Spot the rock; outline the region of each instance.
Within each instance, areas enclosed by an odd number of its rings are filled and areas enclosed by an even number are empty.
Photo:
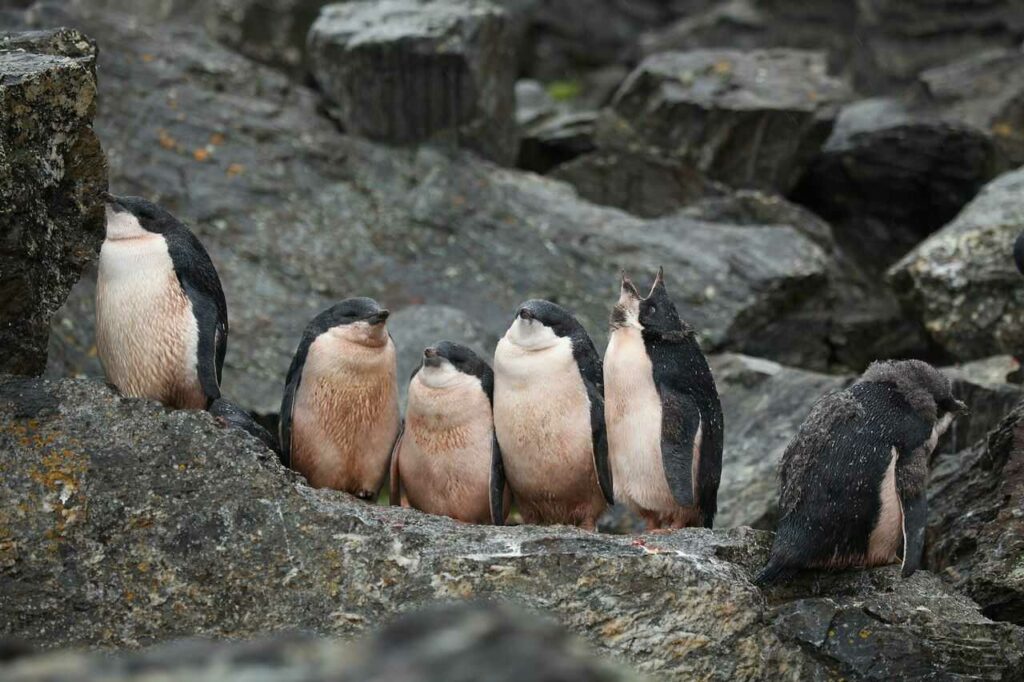
[[[385,0],[381,2],[351,2],[325,7],[309,32],[308,47],[313,74],[346,131],[380,141],[407,145],[429,141],[441,141],[469,147],[500,163],[512,163],[516,149],[514,117],[515,39],[512,23],[500,8],[486,0]]]
[[[877,272],[893,263],[926,237],[953,218],[980,188],[1003,168],[991,137],[979,128],[941,119],[927,111],[914,111],[897,99],[863,100],[844,107],[822,151],[808,169],[793,197],[835,225],[837,241],[861,263]]]
[[[552,169],[594,149],[593,135],[594,127],[597,116],[596,112],[586,112],[556,114],[523,130],[516,167],[540,173],[547,173]]]
[[[785,192],[792,188],[808,162],[828,136],[838,103],[850,94],[844,83],[826,74],[825,57],[821,53],[779,49],[744,52],[729,50],[702,50],[656,54],[646,58],[625,81],[597,125],[597,144],[602,149],[652,154],[681,165],[691,165],[709,177],[736,187],[774,189]]]
[[[1003,353],[1016,355],[1024,345],[1024,291],[1012,257],[1013,242],[1024,225],[1024,210],[1019,199],[1024,187],[1024,169],[1017,169],[992,181],[948,224],[909,253],[889,270],[888,277],[894,289],[910,313],[920,319],[935,346],[955,360],[965,361]]]
[[[1024,48],[988,50],[949,64],[930,69],[919,74],[917,94],[923,105],[941,111],[943,116],[973,126],[990,134],[996,145],[1013,166],[1024,164]]]
[[[353,645],[300,633],[288,633],[249,642],[228,643],[202,640],[186,640],[117,655],[61,653],[37,656],[0,670],[9,682],[40,682],[70,675],[84,681],[124,682],[150,680],[155,673],[168,682],[218,682],[226,678],[237,680],[287,679],[297,682],[318,682],[327,678],[341,682],[383,682],[399,679],[415,682],[443,682],[479,679],[508,682],[530,679],[545,682],[639,680],[639,676],[594,657],[589,650],[542,614],[528,612],[508,605],[473,602],[437,605],[401,616],[376,633]]]
[[[900,581],[897,567],[832,575],[812,574],[765,596],[748,581],[767,555],[770,534],[746,529],[713,532],[701,529],[632,538],[594,534],[567,527],[478,527],[406,509],[366,505],[343,493],[310,489],[247,435],[218,428],[206,412],[168,411],[153,402],[120,398],[97,381],[6,378],[0,379],[0,529],[0,608],[5,615],[4,633],[42,647],[133,647],[197,634],[208,637],[249,638],[268,631],[297,628],[331,636],[350,636],[428,602],[474,598],[508,601],[546,613],[620,663],[662,678],[754,679],[852,677],[883,679],[905,676],[942,678],[970,672],[992,679],[1007,678],[1022,664],[1024,629],[984,618],[973,603],[924,572]],[[400,628],[380,641],[393,653]]]
[[[816,401],[826,393],[844,388],[852,379],[848,377],[829,375],[786,367],[763,359],[731,354],[725,354],[709,358],[722,403],[726,428],[716,527],[748,526],[761,529],[774,529],[777,518],[778,490],[778,466],[783,452]]]
[[[947,476],[933,479],[929,495],[930,514],[926,560],[929,567],[967,593],[981,605],[983,613],[992,619],[1024,624],[1024,574],[1021,563],[1024,552],[1024,516],[1020,513],[1024,505],[1024,403],[1012,411],[986,441],[958,455]]]
[[[1024,398],[1024,386],[1008,382],[1008,378],[1019,366],[1012,356],[996,356],[955,366],[943,368],[943,372],[951,378],[954,395],[969,405],[970,413],[959,418],[939,442],[934,454],[947,453],[960,453],[987,438],[989,433],[996,429],[1005,416]]]
[[[308,31],[318,16],[323,6],[329,4],[330,0],[213,0],[205,10],[205,25],[209,33],[220,42],[257,61],[281,68],[298,79],[303,77],[309,65],[306,56],[306,42]]]
[[[95,43],[79,32],[65,29],[0,37],[0,274],[0,345],[5,351],[0,362],[0,372],[38,374],[44,370],[51,315],[61,306],[86,263],[95,257],[103,236],[103,209],[99,193],[107,187],[106,161],[92,125],[96,104]]]

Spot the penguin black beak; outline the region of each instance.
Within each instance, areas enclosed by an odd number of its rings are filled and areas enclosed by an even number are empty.
[[[639,299],[640,295],[631,279],[628,275],[625,270],[621,270],[621,278],[620,295],[623,293],[628,293],[629,295]]]
[[[367,321],[369,324],[374,325],[383,324],[389,317],[390,313],[388,309],[383,309],[368,318]]]
[[[531,311],[524,307],[518,311],[518,317],[524,320],[530,320],[534,319],[534,315]]]
[[[424,358],[423,361],[423,365],[429,367],[435,367],[440,366],[442,357],[441,359],[438,349],[434,347],[427,347],[423,353]]]
[[[970,411],[967,405],[962,401],[953,399],[953,403],[954,407],[953,411],[960,416],[964,416],[970,414]]]

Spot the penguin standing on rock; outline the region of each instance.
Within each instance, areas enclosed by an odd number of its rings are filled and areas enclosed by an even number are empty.
[[[172,408],[205,409],[220,396],[220,382],[228,335],[227,305],[219,278],[207,251],[189,229],[163,208],[138,197],[116,197],[106,193],[106,236],[100,253],[96,295],[96,329],[98,354],[108,379],[123,395],[154,399]]]
[[[392,454],[390,499],[393,506],[400,504],[404,495],[412,507],[428,513],[448,516],[464,522],[503,524],[509,509],[510,497],[504,478],[501,455],[494,433],[492,406],[494,378],[491,368],[468,347],[445,341],[424,349],[421,366],[411,376],[404,427]]]
[[[723,414],[713,376],[692,330],[681,320],[665,286],[661,268],[647,297],[641,297],[630,279],[623,272],[619,300],[610,317],[611,334],[604,361],[605,409],[609,454],[617,501],[624,501],[646,521],[648,530],[694,526],[712,527],[717,508],[717,493],[721,474],[723,443]]]
[[[306,328],[288,372],[281,410],[280,437],[282,461],[304,475],[312,486],[343,490],[365,500],[375,500],[387,473],[389,460],[400,426],[398,396],[396,350],[385,324],[390,313],[370,298],[349,298],[317,315]]]
[[[521,306],[514,321],[496,347],[494,370],[494,424],[507,480],[525,522],[575,524],[592,530],[606,505],[612,503],[612,486],[604,424],[601,359],[582,325],[566,310],[549,301],[529,300]]]
[[[837,568],[884,565],[900,560],[904,578],[918,568],[923,547],[927,513],[926,487],[930,454],[955,417],[967,412],[965,405],[953,397],[949,380],[929,364],[916,360],[874,362],[851,388],[824,396],[816,404],[783,455],[780,472],[780,518],[769,561],[754,582],[765,584],[784,578],[798,568]]]

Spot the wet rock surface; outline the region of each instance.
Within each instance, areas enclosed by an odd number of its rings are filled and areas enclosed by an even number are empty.
[[[956,360],[969,360],[1002,353],[1018,355],[1024,347],[1024,291],[1012,257],[1013,242],[1024,227],[1024,213],[1019,198],[1024,188],[1024,170],[1019,169],[992,180],[951,222],[914,249],[890,269],[888,276],[894,289],[908,310],[920,318],[934,345]]]
[[[764,595],[747,581],[766,556],[769,534],[754,531],[686,531],[665,535],[615,537],[556,527],[475,528],[410,510],[369,506],[341,493],[308,489],[298,476],[281,468],[272,453],[244,434],[218,428],[207,413],[168,411],[150,402],[120,398],[96,381],[5,378],[0,383],[0,464],[4,471],[0,509],[0,606],[7,616],[4,633],[44,648],[66,645],[137,646],[189,635],[243,638],[274,630],[297,628],[347,637],[429,601],[476,597],[507,600],[545,612],[615,661],[667,678],[762,679],[843,676],[877,680],[899,675],[946,676],[974,673],[988,680],[1008,676],[1021,664],[1024,629],[986,619],[972,602],[924,572],[900,581],[897,567],[832,575],[810,574]]]
[[[67,30],[0,35],[0,346],[4,348],[0,371],[39,375],[45,367],[48,333],[53,313],[61,306],[85,266],[96,255],[103,233],[103,212],[99,192],[106,189],[107,171],[104,155],[91,125],[96,111],[95,44],[83,34]]]

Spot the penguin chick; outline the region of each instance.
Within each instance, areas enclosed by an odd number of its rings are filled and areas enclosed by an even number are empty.
[[[723,414],[713,376],[692,330],[681,320],[665,286],[661,268],[647,297],[642,297],[624,272],[622,276],[619,300],[611,313],[610,338],[604,361],[605,405],[609,456],[615,487],[615,499],[624,501],[646,521],[648,529],[696,526],[712,527],[717,508],[717,495],[721,474],[723,442]]]
[[[578,321],[566,310],[549,301],[533,300],[525,302],[495,351],[494,423],[507,480],[525,522],[576,524],[593,530],[602,511],[612,502],[612,487],[604,425],[601,362],[592,341]]]
[[[468,347],[445,340],[424,350],[422,364],[411,375],[404,426],[391,459],[391,504],[401,504],[403,494],[412,507],[428,513],[447,516],[465,522],[503,524],[508,512],[510,497],[504,478],[501,455],[494,433],[492,406],[494,378],[491,368]]]
[[[280,448],[277,440],[270,432],[257,422],[251,414],[235,404],[222,397],[214,400],[210,406],[209,411],[223,427],[241,430],[261,441],[266,446],[280,456]]]
[[[227,344],[228,324],[227,307],[219,277],[207,252],[188,228],[163,208],[138,197],[116,197],[106,193],[106,235],[100,253],[96,295],[96,337],[98,354],[108,380],[124,395],[157,400],[171,408],[206,409],[220,394],[221,373]]]
[[[826,395],[817,402],[784,453],[780,470],[780,518],[769,561],[754,582],[764,584],[783,578],[799,568],[838,568],[885,565],[901,559],[904,578],[918,569],[923,546],[927,512],[926,488],[929,458],[940,437],[958,415],[966,413],[966,405],[953,397],[949,380],[929,364],[916,360],[874,362],[854,385],[845,390]]]
[[[283,462],[306,477],[312,487],[325,487],[346,491],[366,500],[375,500],[387,473],[390,455],[400,427],[395,346],[385,325],[390,313],[370,298],[349,298],[317,315],[306,328],[288,372],[281,410],[280,439]]]

